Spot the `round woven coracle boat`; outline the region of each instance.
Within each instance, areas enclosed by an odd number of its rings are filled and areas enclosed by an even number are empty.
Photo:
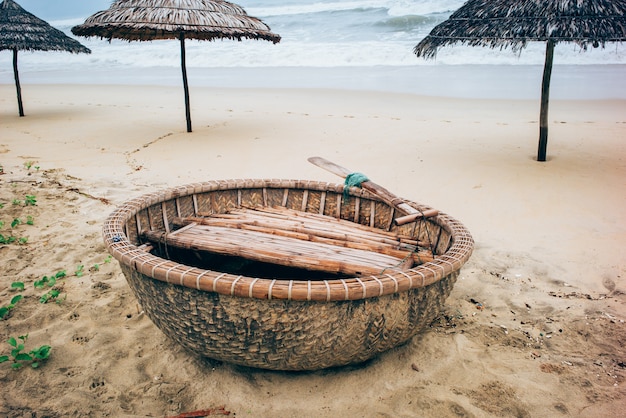
[[[472,237],[461,223],[443,213],[431,217],[417,216],[410,222],[401,224],[395,220],[408,214],[365,189],[316,181],[256,179],[213,181],[177,187],[130,200],[114,211],[104,223],[103,235],[108,250],[119,262],[130,286],[148,317],[168,336],[194,352],[207,357],[235,364],[275,370],[313,370],[362,362],[405,342],[427,327],[438,315],[473,247]],[[421,214],[432,211],[430,207],[403,200],[402,204]]]

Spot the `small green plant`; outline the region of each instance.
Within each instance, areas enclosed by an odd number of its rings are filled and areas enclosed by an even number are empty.
[[[12,359],[11,367],[14,369],[18,369],[28,362],[32,368],[38,368],[41,361],[48,359],[51,351],[51,346],[45,345],[35,348],[28,353],[24,352],[26,342],[28,338],[28,334],[16,338],[11,337],[6,341],[12,348],[10,355],[6,355],[0,356],[0,363],[3,363]]]
[[[19,282],[19,281],[17,282],[13,282],[11,285],[11,289],[22,291],[23,291],[25,286],[23,282]]]
[[[34,282],[34,287],[40,289],[46,287],[52,288],[56,284],[59,279],[63,278],[67,275],[65,270],[62,270],[53,275],[47,276],[43,276],[43,278]],[[61,291],[57,289],[51,289],[44,294],[39,298],[40,303],[44,304],[59,297]]]
[[[21,295],[16,295],[11,299],[10,304],[6,306],[0,307],[0,319],[4,319],[5,316],[8,315],[9,311],[15,307],[15,305],[24,297]]]
[[[40,303],[44,304],[52,300],[53,300],[57,299],[60,294],[60,290],[56,289],[51,289],[40,297],[39,302],[40,300]]]
[[[100,265],[99,263],[95,263],[90,269],[91,272],[96,272],[100,270]],[[106,257],[103,262],[105,264],[109,264],[112,260],[112,256],[110,255]]]
[[[16,237],[12,236],[5,236],[2,234],[0,234],[0,244],[9,244],[14,243],[17,239]]]
[[[36,196],[32,195],[25,195],[25,196],[24,200],[22,200],[15,198],[11,201],[14,206],[21,206],[22,204],[25,206],[36,206],[37,202]]]
[[[0,234],[0,244],[11,244],[15,243],[23,245],[28,243],[28,237],[21,237],[19,238],[11,234],[11,235]],[[34,225],[34,217],[30,216],[27,216],[25,221],[17,217],[12,220],[10,224],[11,229],[15,229],[24,224],[30,225]],[[5,226],[5,222],[0,220],[0,230]]]
[[[44,286],[52,287],[56,284],[57,280],[63,278],[67,275],[65,270],[61,270],[56,273],[56,274],[48,276],[43,276],[43,278],[34,282],[34,287],[40,289],[46,287]]]
[[[84,265],[78,265],[76,270],[75,272],[75,276],[80,278],[81,277],[84,275]]]
[[[6,236],[2,234],[0,234],[0,244],[11,244],[16,243],[22,245],[26,244],[28,241],[28,237],[22,237],[18,238],[12,235]]]
[[[31,195],[26,195],[25,198],[24,202],[25,206],[35,206],[37,202],[36,197],[37,196]]]
[[[29,170],[29,176],[30,174],[30,169],[34,167],[38,172],[40,168],[40,166],[34,166],[35,162],[33,161],[26,161],[28,162],[24,162],[24,167],[25,167],[28,172]]]

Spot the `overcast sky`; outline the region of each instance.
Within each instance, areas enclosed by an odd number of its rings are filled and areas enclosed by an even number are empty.
[[[27,11],[44,20],[54,20],[81,17],[86,17],[98,11],[107,9],[111,4],[113,0],[15,0],[19,5]]]

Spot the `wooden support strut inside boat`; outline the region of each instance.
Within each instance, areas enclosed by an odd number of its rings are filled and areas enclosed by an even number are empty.
[[[181,228],[171,232],[144,231],[142,235],[147,241],[190,250],[207,251],[218,254],[243,257],[247,259],[310,270],[357,276],[378,275],[386,271],[407,270],[415,265],[433,261],[433,256],[429,251],[419,250],[418,242],[411,238],[382,230],[323,215],[296,211],[284,208],[255,207],[237,209],[228,213],[172,219],[172,224]]]
[[[434,217],[439,215],[439,211],[435,209],[426,210],[421,212],[414,213],[400,217],[394,219],[394,223],[399,226],[412,222],[420,218],[425,218]]]

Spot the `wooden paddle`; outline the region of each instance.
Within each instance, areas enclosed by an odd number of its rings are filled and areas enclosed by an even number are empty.
[[[387,203],[407,213],[408,215],[397,218],[393,221],[398,225],[402,225],[413,221],[421,217],[433,217],[438,215],[439,211],[435,209],[428,210],[423,212],[416,209],[406,203],[401,199],[383,187],[369,180],[361,183],[361,187],[367,190],[380,198]],[[353,172],[332,162],[321,157],[311,157],[307,160],[315,165],[341,177],[345,179],[348,176]]]

